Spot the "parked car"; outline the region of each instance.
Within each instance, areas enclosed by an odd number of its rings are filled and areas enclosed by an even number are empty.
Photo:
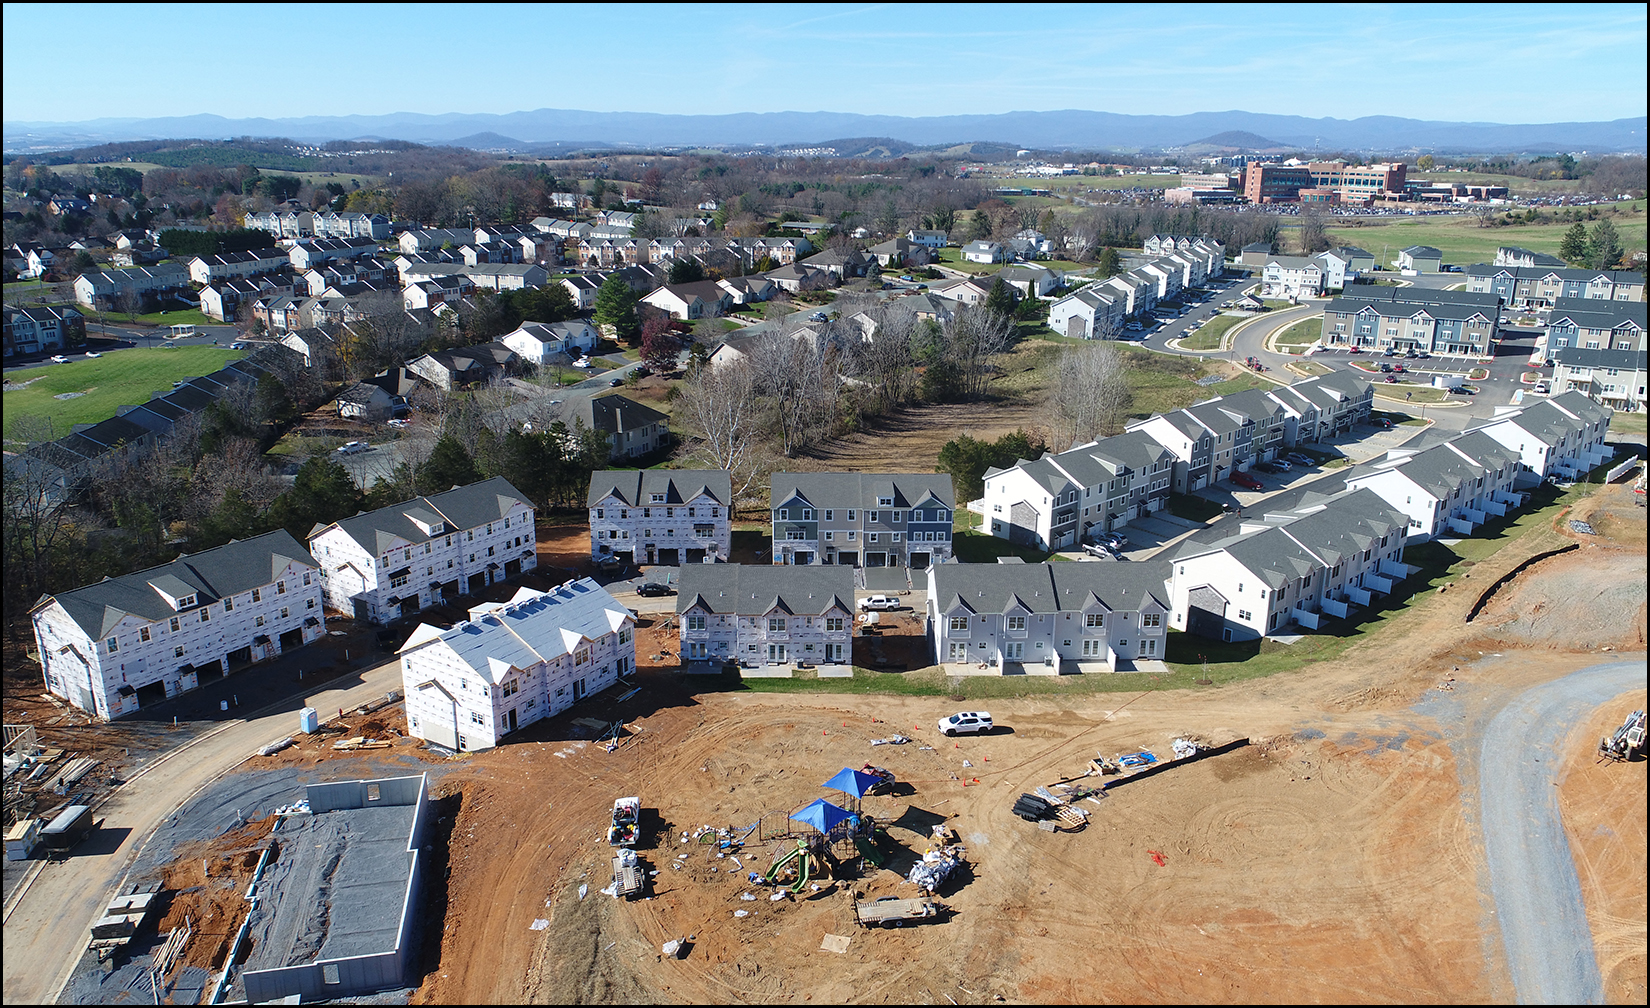
[[[365,442],[359,441],[350,441],[336,449],[337,453],[345,455],[349,455],[369,451],[371,446]]]
[[[588,369],[593,367],[593,363],[587,356],[574,362],[572,366],[579,369]]]
[[[1115,556],[1107,544],[1097,543],[1085,543],[1081,545],[1081,550],[1086,554],[1101,559],[1111,559]]]
[[[385,425],[396,428],[402,428],[407,426],[410,422],[408,419],[401,418],[387,420]]]
[[[1293,464],[1285,458],[1281,457],[1272,460],[1271,464],[1280,471],[1288,472],[1292,470]]]
[[[68,362],[68,357],[60,355],[56,355],[49,358],[50,362],[57,363],[64,363]]]
[[[1403,356],[1407,359],[1417,359],[1420,355],[1418,351],[1412,349],[1407,351]]]
[[[872,595],[858,601],[858,607],[861,611],[896,610],[901,609],[901,603],[897,597],[884,595]]]
[[[1250,467],[1254,470],[1269,473],[1275,473],[1281,471],[1277,465],[1267,461],[1257,461]]]
[[[637,595],[645,597],[667,596],[675,593],[672,589],[665,584],[654,582],[648,582],[639,586],[636,590]]]
[[[1109,544],[1115,547],[1129,544],[1129,540],[1124,534],[1114,531],[1097,533],[1094,538],[1100,542]]]
[[[1550,394],[1550,385],[1544,381],[1533,386],[1533,391],[1538,394]]]
[[[951,737],[965,733],[989,734],[994,728],[991,714],[987,712],[960,712],[949,717],[939,719],[938,728],[944,736]]]
[[[615,377],[609,381],[610,387],[618,387],[624,384],[624,378]]]
[[[230,344],[229,349],[236,350],[244,349],[246,345],[244,341],[235,341]]]
[[[1395,373],[1407,373],[1407,367],[1401,363],[1396,363],[1392,365],[1392,371]]]
[[[1389,373],[1393,370],[1392,365],[1384,362],[1379,364],[1379,371],[1383,373]]]
[[[828,316],[823,312],[814,312],[809,317],[809,321],[816,322],[824,322],[828,321]]]
[[[86,352],[85,357],[94,359],[99,358],[103,355],[99,352]]]
[[[1254,477],[1242,472],[1238,472],[1231,475],[1230,482],[1242,487],[1252,490],[1259,490],[1264,489],[1264,484]]]
[[[1317,464],[1315,460],[1310,457],[1300,453],[1289,453],[1284,457],[1293,463],[1305,466],[1311,466]]]
[[[1398,356],[1398,349],[1391,347],[1389,347],[1384,350],[1382,355],[1388,357],[1393,357]]]
[[[1363,352],[1360,346],[1354,345],[1349,348],[1348,352],[1352,354],[1358,354]]]

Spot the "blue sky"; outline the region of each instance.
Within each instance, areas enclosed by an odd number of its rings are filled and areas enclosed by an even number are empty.
[[[796,110],[927,115],[1066,109],[1167,115],[1226,110],[1342,118],[1376,115],[1488,122],[1600,121],[1646,114],[1646,8],[1644,4],[1348,5],[912,5],[590,5],[6,4],[3,15],[4,120],[56,122],[211,113],[232,117],[418,112],[500,113],[545,108],[708,114]]]

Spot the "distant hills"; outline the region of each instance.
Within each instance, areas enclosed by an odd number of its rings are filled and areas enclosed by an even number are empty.
[[[1233,153],[1269,153],[1280,152],[1290,149],[1290,145],[1283,144],[1246,131],[1233,130],[1224,132],[1184,145],[1182,149],[1190,153],[1228,152]]]
[[[118,141],[179,138],[288,137],[309,143],[375,137],[426,143],[500,149],[634,147],[737,147],[808,148],[835,145],[819,138],[861,138],[868,156],[890,156],[897,147],[937,148],[973,142],[1049,151],[1149,151],[1204,144],[1242,148],[1264,144],[1292,150],[1404,151],[1414,149],[1469,152],[1644,151],[1646,117],[1600,122],[1509,124],[1427,121],[1382,115],[1349,120],[1227,111],[1165,116],[1074,110],[950,116],[912,117],[825,112],[794,112],[694,115],[544,109],[503,114],[392,114],[233,120],[214,115],[140,119],[101,119],[75,123],[5,122],[4,147],[7,153],[64,149]]]

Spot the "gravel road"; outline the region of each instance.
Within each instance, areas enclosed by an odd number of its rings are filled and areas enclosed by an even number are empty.
[[[1603,987],[1577,872],[1559,814],[1555,777],[1564,763],[1563,742],[1576,723],[1595,708],[1623,692],[1646,685],[1646,665],[1624,662],[1590,667],[1523,693],[1495,715],[1483,737],[1479,754],[1479,781],[1482,830],[1491,890],[1500,924],[1507,961],[1520,1004],[1603,1004]]]

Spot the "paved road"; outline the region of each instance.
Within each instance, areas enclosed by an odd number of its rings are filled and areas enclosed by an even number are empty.
[[[1556,776],[1567,758],[1562,745],[1575,724],[1600,705],[1622,693],[1646,685],[1646,665],[1626,662],[1591,667],[1524,692],[1493,718],[1484,735],[1479,752],[1479,786],[1483,836],[1491,889],[1500,923],[1505,953],[1520,1004],[1602,1004],[1603,990],[1577,872],[1559,814]]]
[[[89,941],[90,928],[156,828],[201,789],[269,743],[294,733],[303,698],[293,697],[203,737],[156,762],[118,788],[95,813],[104,823],[103,830],[83,844],[74,857],[60,863],[40,862],[17,895],[8,892],[4,922],[4,1001],[8,1004],[51,1004],[71,975]],[[392,661],[308,695],[308,703],[323,714],[356,707],[401,686],[399,664]]]

